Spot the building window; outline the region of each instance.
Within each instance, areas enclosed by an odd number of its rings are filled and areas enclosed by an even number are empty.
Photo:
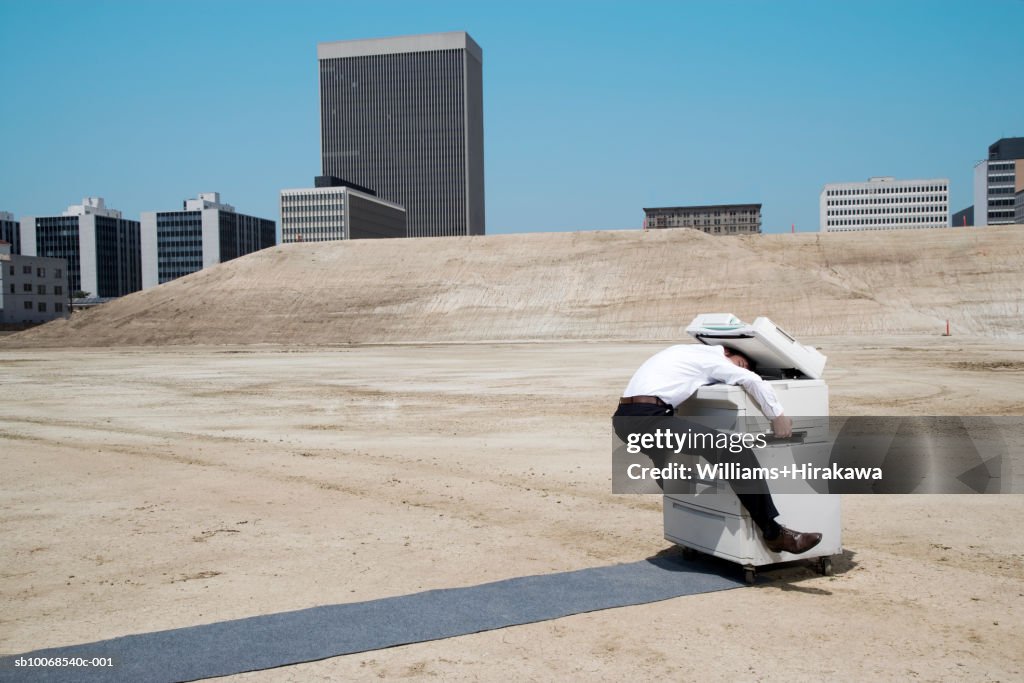
[[[57,278],[61,278],[63,276],[62,273],[62,269],[56,269],[55,273],[55,277]]]
[[[46,312],[47,308],[46,303],[44,302],[39,302],[38,305],[38,311],[41,312]]]
[[[30,301],[25,301],[24,306],[24,308],[28,310],[32,310],[33,308],[33,303]]]
[[[23,283],[23,291],[26,292],[32,292],[32,284],[30,283]]]
[[[37,267],[37,277],[43,278],[46,274],[45,268],[41,267]]]
[[[63,303],[59,302],[54,303],[54,308],[55,312],[63,312]]]
[[[23,266],[23,274],[26,274],[31,275],[32,271],[32,267],[30,265],[27,265]]]
[[[54,287],[54,295],[62,295],[63,293],[63,287],[59,285],[58,285]]]

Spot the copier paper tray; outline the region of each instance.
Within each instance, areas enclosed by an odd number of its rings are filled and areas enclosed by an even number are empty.
[[[800,344],[791,336],[766,317],[758,317],[750,324],[743,322],[731,314],[703,314],[697,316],[686,329],[687,333],[702,343],[709,345],[724,345],[735,349],[757,362],[757,372],[763,376],[820,379],[822,375],[827,358],[813,347]]]

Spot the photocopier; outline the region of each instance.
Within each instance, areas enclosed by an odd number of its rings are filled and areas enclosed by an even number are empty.
[[[664,537],[693,555],[695,550],[741,564],[748,582],[755,582],[757,567],[801,559],[815,559],[822,574],[832,574],[832,557],[842,554],[839,494],[815,493],[809,483],[801,494],[801,482],[790,479],[766,481],[780,515],[776,520],[782,525],[799,531],[823,533],[819,545],[800,555],[770,551],[728,482],[720,480],[702,480],[697,476],[685,493],[666,493],[663,498]],[[758,317],[750,325],[729,314],[699,314],[685,331],[703,344],[730,346],[756,362],[756,372],[771,385],[787,416],[793,420],[793,436],[789,439],[766,439],[767,447],[754,449],[761,467],[783,467],[792,462],[828,462],[830,447],[828,429],[828,389],[822,375],[827,358],[813,347],[802,345],[766,317]],[[770,433],[770,421],[741,386],[713,384],[704,386],[675,410],[678,416],[706,416],[721,424],[734,424],[740,431]]]

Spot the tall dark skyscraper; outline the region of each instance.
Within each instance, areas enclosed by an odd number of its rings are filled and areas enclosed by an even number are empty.
[[[482,50],[465,31],[379,39],[319,43],[322,174],[340,177],[373,189],[379,197],[405,206],[409,236],[481,235],[485,233],[483,145]]]

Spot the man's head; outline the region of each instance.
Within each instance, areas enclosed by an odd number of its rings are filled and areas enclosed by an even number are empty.
[[[726,357],[734,364],[741,368],[749,370],[753,372],[756,371],[756,362],[751,359],[742,353],[728,347],[723,347]]]

